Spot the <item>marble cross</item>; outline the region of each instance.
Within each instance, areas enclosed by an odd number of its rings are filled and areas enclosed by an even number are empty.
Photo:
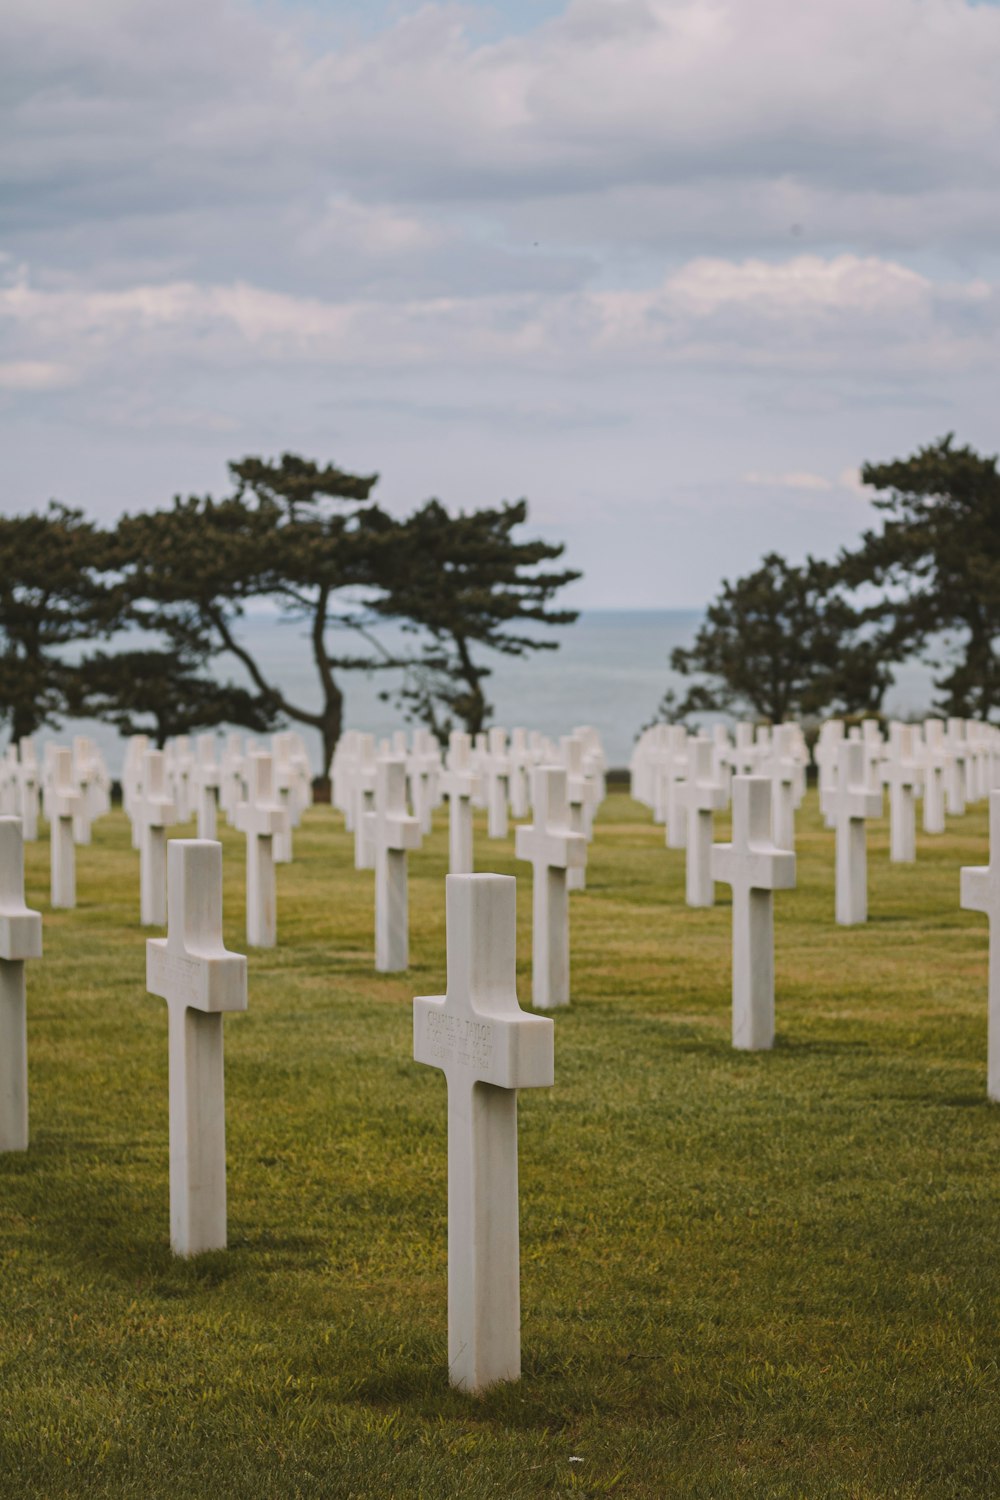
[[[940,834],[945,832],[946,825],[945,806],[945,774],[950,758],[944,742],[943,725],[940,720],[927,720],[924,726],[924,743],[921,754],[924,777],[923,829],[926,834]]]
[[[726,789],[716,776],[714,761],[715,749],[711,740],[699,735],[688,742],[689,765],[688,778],[684,785],[688,822],[686,861],[686,901],[690,907],[711,907],[714,903],[714,886],[711,867],[714,813],[726,807]]]
[[[771,741],[771,752],[760,768],[760,773],[768,775],[772,783],[772,826],[773,841],[777,847],[795,851],[795,808],[798,765],[794,757],[794,727],[786,724],[775,725]]]
[[[890,836],[890,861],[894,863],[913,863],[916,858],[916,815],[915,800],[922,781],[921,770],[915,758],[912,726],[904,724],[892,724],[890,731],[890,744],[889,755],[881,769],[882,782],[889,788]]]
[[[168,1003],[170,1234],[172,1250],[181,1257],[226,1247],[226,1179],[223,1035],[223,1013],[247,1009],[247,958],[225,950],[222,934],[222,848],[216,841],[173,840],[168,847],[168,937],[147,940],[147,990]]]
[[[299,785],[299,775],[294,756],[294,736],[289,730],[273,734],[271,742],[272,774],[272,785],[275,798],[287,815],[281,832],[276,834],[273,841],[273,857],[276,864],[292,863],[294,851],[293,840],[293,829],[300,822]]]
[[[554,1076],[554,1022],[521,1012],[516,995],[515,880],[511,877],[485,874],[446,877],[447,995],[414,999],[414,1059],[445,1072],[448,1092],[448,1350],[450,1382],[470,1394],[520,1376],[520,1322],[517,1133],[517,1089],[552,1085]]]
[[[217,831],[217,814],[221,777],[221,771],[215,755],[215,737],[211,734],[202,734],[197,737],[193,776],[193,781],[197,802],[197,827],[199,840],[215,840]]]
[[[20,784],[21,796],[20,815],[22,819],[23,838],[25,842],[34,842],[38,836],[39,768],[35,745],[32,737],[23,737],[20,742]]]
[[[47,811],[50,822],[51,904],[53,908],[71,909],[76,907],[76,884],[74,822],[83,799],[74,782],[71,749],[61,747],[54,750],[52,781],[49,789]]]
[[[988,994],[987,1059],[987,1093],[991,1101],[1000,1102],[1000,791],[992,790],[989,795],[989,844],[990,864],[980,867],[963,867],[960,872],[960,902],[963,909],[980,912],[987,915],[989,926]]]
[[[417,730],[414,735],[413,749],[407,758],[414,811],[423,834],[431,833],[433,823],[433,812],[438,800],[438,781],[440,773],[440,748],[434,736],[429,731]],[[403,751],[405,755],[405,737]]]
[[[591,795],[590,785],[584,771],[584,747],[582,738],[575,734],[561,738],[561,756],[567,775],[567,799],[570,831],[583,834],[589,843],[590,834],[588,830],[588,806]],[[567,887],[571,890],[583,890],[586,885],[586,870],[582,865],[567,870]]]
[[[667,734],[667,748],[662,762],[665,782],[666,846],[671,849],[681,849],[686,847],[687,833],[687,816],[683,782],[688,773],[688,735],[684,726],[670,725]]]
[[[967,778],[968,750],[964,719],[951,716],[947,722],[946,742],[950,753],[945,772],[946,811],[953,816],[961,816],[965,813],[968,782]]]
[[[814,759],[818,769],[818,787],[821,809],[829,809],[830,799],[836,788],[836,771],[837,745],[845,738],[845,726],[842,720],[829,720],[822,724],[814,753]],[[824,825],[832,829],[834,825],[833,811],[824,811]]]
[[[734,775],[749,775],[754,773],[758,759],[758,752],[754,742],[755,729],[752,722],[740,721],[735,728],[735,743],[729,755],[730,764]]]
[[[187,822],[192,813],[193,791],[192,780],[196,764],[196,760],[191,748],[190,737],[185,734],[177,737],[171,744],[168,759],[169,784],[172,790],[177,822]]]
[[[511,732],[511,741],[508,755],[509,763],[509,780],[510,812],[514,819],[519,821],[527,817],[529,813],[530,776],[531,760],[526,731],[523,727],[514,727]]]
[[[377,760],[375,809],[365,816],[370,819],[375,855],[375,967],[377,972],[395,972],[408,968],[408,897],[407,854],[421,847],[422,836],[419,818],[406,813],[406,762],[401,756],[384,756]]]
[[[90,845],[92,840],[92,790],[97,768],[91,740],[85,736],[75,736],[72,743],[73,775],[74,785],[81,795],[77,812],[74,818],[74,844],[81,846]]]
[[[882,792],[869,788],[867,746],[860,741],[848,740],[839,743],[837,750],[837,784],[829,796],[827,805],[834,818],[836,833],[836,884],[835,919],[839,925],[854,925],[867,922],[867,859],[865,820],[882,816]]]
[[[565,769],[544,765],[533,770],[533,824],[517,827],[515,837],[516,857],[531,862],[533,869],[532,977],[532,1004],[540,1010],[570,1004],[569,917],[567,870],[587,864],[585,836],[570,829]]]
[[[372,822],[366,815],[374,811],[376,778],[376,759],[375,736],[369,733],[359,733],[355,742],[352,797],[354,808],[353,819],[355,843],[355,870],[375,869],[375,853],[372,838]]]
[[[796,854],[778,848],[772,840],[771,821],[772,784],[769,778],[736,776],[733,780],[732,842],[713,847],[711,865],[712,879],[732,886],[732,1046],[742,1050],[762,1050],[772,1048],[774,1039],[774,948],[773,891],[795,887]]]
[[[508,831],[508,813],[510,766],[506,745],[506,734],[503,728],[493,727],[488,731],[487,742],[488,750],[483,769],[487,802],[487,836],[492,839],[506,838]]]
[[[139,850],[140,822],[135,807],[135,801],[141,792],[142,784],[144,757],[149,745],[148,735],[134,735],[129,738],[121,777],[122,803],[131,825],[131,844],[133,849]]]
[[[272,755],[264,752],[255,752],[247,757],[247,798],[238,804],[236,810],[236,827],[246,835],[246,926],[248,947],[271,948],[276,945],[276,894],[274,842],[286,829],[289,813],[278,799],[274,788]]]
[[[472,874],[474,869],[472,803],[479,790],[480,779],[472,764],[472,744],[470,736],[462,731],[453,731],[450,735],[446,770],[441,780],[441,787],[449,802],[449,870],[452,875]]]
[[[14,816],[0,818],[0,1151],[24,1151],[28,1145],[28,1095],[25,960],[42,956],[42,916],[26,907],[24,897],[24,859],[21,820]]]
[[[165,760],[162,750],[147,750],[144,754],[142,788],[133,800],[133,809],[139,825],[140,875],[140,925],[164,925],[167,919],[166,858],[166,830],[176,819],[175,804],[166,791]]]

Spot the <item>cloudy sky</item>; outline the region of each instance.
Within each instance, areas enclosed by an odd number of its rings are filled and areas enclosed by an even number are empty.
[[[361,472],[379,471],[381,503],[403,512],[432,494],[456,509],[527,495],[534,529],[568,543],[581,606],[698,606],[767,550],[826,553],[856,536],[871,510],[856,481],[860,462],[898,457],[949,430],[990,453],[1000,446],[1000,7],[955,0],[504,0],[491,6],[348,0],[4,0],[0,22],[0,507],[14,513],[56,497],[102,516],[167,503],[175,492],[224,492],[227,458],[290,449]]]

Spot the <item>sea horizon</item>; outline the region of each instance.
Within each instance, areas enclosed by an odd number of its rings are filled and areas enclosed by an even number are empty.
[[[608,607],[581,610],[576,623],[549,629],[536,624],[524,632],[557,643],[557,649],[541,649],[522,659],[481,651],[492,671],[484,686],[493,710],[490,720],[509,729],[517,725],[557,738],[587,723],[599,732],[610,766],[626,766],[637,734],[653,718],[667,688],[682,692],[687,681],[669,668],[669,656],[676,647],[691,645],[705,609]],[[280,620],[273,611],[248,611],[240,623],[240,637],[254,652],[265,675],[271,677],[289,700],[310,711],[318,705],[318,691],[304,623]],[[399,670],[371,673],[354,670],[336,673],[344,692],[344,727],[384,736],[406,725],[402,712],[379,696],[401,683]],[[930,710],[931,670],[917,662],[902,665],[886,698],[886,713],[902,716]],[[96,720],[69,720],[57,731],[43,730],[36,738],[66,741],[75,734],[87,734],[97,742],[114,776],[119,775],[126,740],[112,727]],[[237,659],[220,655],[214,662],[217,678],[249,685],[249,679]],[[315,774],[322,774],[320,735],[308,727],[290,722],[303,733]],[[386,646],[413,649],[414,638],[392,624],[381,633]],[[732,714],[704,714],[701,723],[733,722]]]

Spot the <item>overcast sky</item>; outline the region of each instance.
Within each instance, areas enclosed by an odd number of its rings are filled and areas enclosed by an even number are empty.
[[[528,496],[533,530],[568,543],[581,606],[699,606],[769,549],[826,554],[856,536],[871,514],[857,466],[902,455],[948,431],[992,453],[1000,444],[1000,8],[954,0],[516,0],[489,6],[343,0],[5,0],[0,11],[0,506],[9,514],[59,498],[101,516],[168,503],[175,492],[225,492],[227,459],[288,449],[381,478],[377,498],[401,512],[434,494],[453,509]]]

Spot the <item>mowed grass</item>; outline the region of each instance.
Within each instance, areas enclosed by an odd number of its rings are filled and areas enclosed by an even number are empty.
[[[520,1096],[523,1379],[475,1399],[450,1390],[446,1370],[446,1105],[444,1075],[412,1063],[412,995],[444,990],[446,811],[410,868],[412,970],[401,976],[372,971],[372,874],[353,871],[353,842],[329,807],[314,808],[297,834],[295,865],[279,868],[279,948],[250,954],[250,1011],[225,1020],[230,1250],[179,1262],[168,1249],[166,1004],[146,994],[135,855],[121,812],[96,825],[93,846],[78,850],[78,910],[49,912],[47,843],[27,848],[27,900],[44,913],[45,959],[28,965],[31,1150],[0,1158],[0,1495],[117,1497],[982,1496],[1000,1494],[1000,1111],[985,1102],[987,923],[958,909],[959,865],[987,860],[986,809],[975,808],[939,839],[920,838],[916,867],[890,867],[884,822],[870,832],[870,924],[838,930],[833,918],[833,844],[810,795],[799,821],[799,888],[776,897],[777,1045],[771,1054],[738,1054],[730,1047],[728,891],[711,911],[685,908],[683,854],[667,851],[645,808],[614,792],[601,811],[585,891],[572,896],[573,1006],[556,1014],[556,1087]],[[513,839],[491,844],[477,826],[478,868],[519,874],[519,993],[530,996],[530,880],[513,858]],[[243,839],[225,832],[225,941],[243,952]]]

